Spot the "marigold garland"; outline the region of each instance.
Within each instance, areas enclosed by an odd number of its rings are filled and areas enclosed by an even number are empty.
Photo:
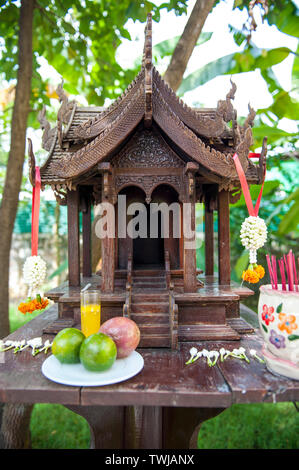
[[[18,309],[22,314],[31,313],[38,310],[42,310],[46,308],[50,301],[46,298],[42,298],[39,292],[40,286],[44,283],[46,275],[46,264],[44,260],[38,255],[34,255],[27,258],[24,264],[23,269],[24,282],[28,285],[28,297],[26,302],[21,302],[18,307]],[[35,295],[35,298],[32,297]]]
[[[249,265],[248,269],[245,271],[243,271],[242,277],[243,281],[246,281],[250,283],[258,283],[260,279],[264,278],[265,272],[263,266],[255,264],[256,265]]]
[[[21,313],[25,315],[27,313],[32,313],[37,310],[41,310],[45,309],[48,305],[50,301],[46,298],[40,298],[38,295],[37,298],[33,299],[34,300],[29,299],[25,302],[21,302],[18,307],[18,309]]]

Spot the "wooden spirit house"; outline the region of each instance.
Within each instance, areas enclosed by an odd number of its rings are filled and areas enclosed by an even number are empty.
[[[252,330],[239,316],[239,301],[253,293],[249,289],[231,284],[230,276],[230,244],[229,205],[240,196],[240,187],[232,156],[237,152],[249,183],[262,183],[265,148],[262,153],[259,165],[254,165],[247,156],[252,142],[252,128],[255,112],[251,109],[248,117],[242,127],[237,123],[235,110],[232,105],[236,89],[234,84],[224,100],[219,100],[216,109],[195,109],[187,106],[164,81],[152,63],[152,20],[149,14],[145,31],[144,53],[140,72],[122,95],[109,108],[81,107],[74,101],[69,101],[61,85],[57,90],[62,104],[57,117],[57,126],[51,129],[43,111],[39,117],[43,131],[43,147],[50,153],[40,169],[42,188],[50,184],[59,204],[67,204],[68,220],[68,282],[47,293],[59,306],[59,318],[53,331],[61,325],[75,325],[80,323],[80,290],[88,283],[102,291],[102,322],[113,316],[128,315],[139,325],[141,332],[141,347],[177,347],[180,341],[239,339],[241,334]],[[190,208],[190,228],[195,232],[195,203],[204,202],[205,258],[197,260],[202,271],[197,270],[195,244],[190,245],[182,226],[179,237],[174,237],[171,229],[174,213],[169,211],[169,237],[162,237],[161,218],[156,238],[148,236],[131,239],[127,233],[117,234],[119,213],[118,208],[120,194],[126,196],[126,206],[121,215],[127,223],[131,216],[125,212],[130,203],[143,203],[146,208],[152,203],[177,203],[183,213],[184,203]],[[116,235],[101,239],[101,271],[92,274],[91,265],[91,207],[104,202],[109,203],[115,208],[113,216]],[[214,211],[218,217],[218,274],[214,276]],[[30,145],[30,179],[34,185],[35,159]],[[82,211],[82,235],[80,231],[79,215]]]

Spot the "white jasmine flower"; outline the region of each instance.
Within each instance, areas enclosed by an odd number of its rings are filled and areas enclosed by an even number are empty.
[[[208,350],[206,354],[205,355],[205,356],[207,359],[207,363],[210,368],[213,364],[211,360],[211,356],[212,358],[213,356],[214,351],[209,352]]]
[[[213,362],[212,361],[212,366],[214,366],[216,364],[219,357],[219,352],[217,351],[211,351],[211,357],[214,357],[215,358]]]
[[[233,350],[230,354],[231,356],[239,359],[243,359],[247,361],[246,362],[250,363],[250,361],[246,355],[245,352],[246,352],[245,348],[241,347],[240,348],[236,349],[238,348],[233,349]]]
[[[40,347],[41,347],[43,343],[42,344],[42,339],[39,337],[38,337],[27,341],[27,343],[31,348],[32,346],[32,354],[33,356],[37,354],[38,353],[38,349],[36,353],[36,349]]]
[[[198,351],[195,357],[193,358],[192,363],[199,359],[202,355],[202,351]]]
[[[224,360],[224,356],[228,353],[230,352],[224,348],[221,348],[219,352],[220,352],[220,361],[223,362]]]
[[[257,355],[256,350],[254,349],[250,349],[250,355],[255,358],[261,363],[265,363],[265,361]]]
[[[20,351],[21,351],[27,347],[26,344],[26,340],[24,339],[15,343],[15,348],[13,352],[15,354]]]
[[[193,360],[193,359],[196,355],[198,351],[197,348],[193,347],[192,347],[189,352],[191,357],[190,358],[185,364],[189,364],[194,361]]]
[[[11,349],[17,345],[17,342],[12,340],[7,340],[4,342],[2,341],[1,353],[2,352],[6,351],[10,349]]]
[[[48,349],[52,346],[53,342],[51,342],[48,340],[46,340],[43,348],[42,348],[38,351],[40,352],[44,351],[45,355],[48,351]]]
[[[250,263],[256,263],[256,250],[262,247],[265,243],[267,239],[267,228],[264,220],[257,216],[248,216],[244,221],[241,227],[240,234],[241,242],[244,247],[249,250],[250,254]]]
[[[27,258],[24,264],[23,268],[23,272],[24,282],[29,286],[29,290],[28,297],[32,297],[32,292],[40,287],[44,283],[46,276],[46,264],[44,260],[39,256],[31,256]]]
[[[203,357],[208,357],[209,355],[209,351],[205,349],[204,348],[201,352]]]

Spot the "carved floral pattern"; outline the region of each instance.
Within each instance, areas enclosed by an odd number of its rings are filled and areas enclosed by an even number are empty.
[[[130,142],[113,160],[113,166],[121,168],[137,168],[160,167],[183,167],[184,163],[172,150],[159,135],[150,131],[143,131],[134,136],[134,138]]]

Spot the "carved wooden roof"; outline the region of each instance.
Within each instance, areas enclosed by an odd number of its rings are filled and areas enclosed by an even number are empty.
[[[235,83],[224,100],[220,100],[215,109],[194,109],[185,104],[165,82],[152,63],[152,21],[149,14],[145,32],[145,42],[142,63],[140,72],[120,97],[107,108],[91,107],[79,107],[75,101],[69,101],[61,85],[57,90],[62,104],[57,117],[57,126],[52,130],[46,118],[44,109],[39,116],[41,126],[44,131],[42,142],[43,146],[49,153],[41,169],[42,186],[49,184],[71,187],[73,182],[88,174],[102,161],[117,153],[136,131],[138,125],[150,130],[155,125],[176,153],[184,155],[187,160],[198,162],[202,174],[210,176],[212,181],[227,182],[237,180],[232,154],[237,151],[244,170],[249,172],[251,182],[258,182],[260,178],[257,167],[249,161],[248,154],[252,141],[252,128],[255,112],[251,108],[247,119],[242,127],[237,123],[235,110],[232,105],[236,89]],[[31,147],[30,170],[31,180],[34,170],[34,160]]]

